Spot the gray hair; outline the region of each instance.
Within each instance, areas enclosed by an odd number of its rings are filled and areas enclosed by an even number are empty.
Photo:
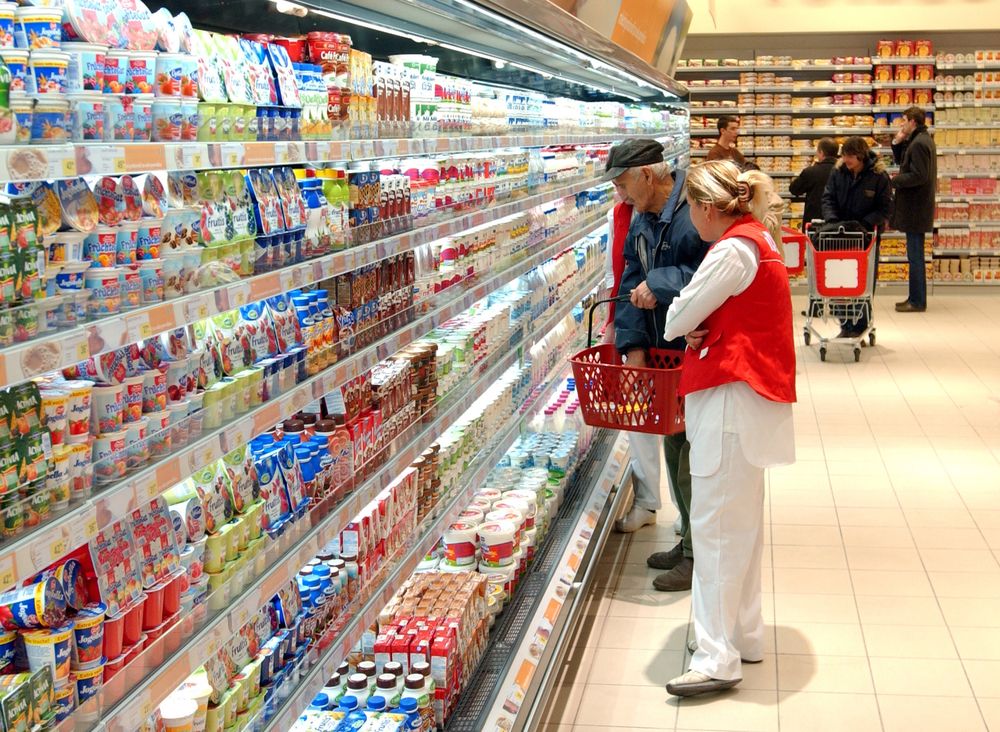
[[[668,162],[664,161],[642,166],[638,166],[628,169],[633,171],[633,179],[641,168],[645,167],[650,169],[656,182],[664,182],[671,174],[671,167]]]

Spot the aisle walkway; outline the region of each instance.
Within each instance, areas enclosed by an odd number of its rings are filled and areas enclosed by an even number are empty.
[[[547,714],[545,730],[587,732],[610,729],[721,730],[968,732],[1000,729],[1000,290],[939,289],[926,315],[896,314],[891,308],[898,291],[878,299],[879,345],[855,364],[849,350],[831,348],[827,363],[820,363],[815,347],[798,347],[797,465],[770,473],[764,510],[767,529],[763,565],[764,606],[769,652],[760,666],[744,666],[744,682],[727,696],[679,702],[667,694],[663,684],[685,668],[691,593],[672,595],[652,591],[645,556],[673,545],[672,510],[661,512],[660,524],[628,537],[616,536],[606,549],[585,625]]]

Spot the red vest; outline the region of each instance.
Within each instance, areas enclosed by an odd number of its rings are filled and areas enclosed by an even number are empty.
[[[745,216],[733,224],[720,238],[745,237],[756,244],[760,258],[758,271],[751,285],[742,293],[729,297],[700,327],[709,330],[700,350],[687,349],[678,391],[683,395],[734,382],[745,382],[760,395],[772,401],[790,403],[795,401],[795,362],[790,291],[786,269],[781,252],[764,226],[750,216]]]
[[[624,202],[619,202],[613,210],[613,223],[611,229],[611,251],[613,274],[613,282],[610,297],[617,297],[625,267],[624,252],[624,246],[630,226],[634,207]],[[609,307],[610,312],[607,324],[613,324],[615,315],[617,303],[611,302]]]

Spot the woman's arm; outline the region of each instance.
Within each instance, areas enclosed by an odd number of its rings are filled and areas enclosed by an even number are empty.
[[[683,336],[698,329],[704,321],[730,297],[743,291],[751,284],[756,274],[759,262],[759,254],[754,243],[738,238],[730,238],[721,241],[712,248],[690,282],[673,301],[668,310],[664,336],[668,340]]]

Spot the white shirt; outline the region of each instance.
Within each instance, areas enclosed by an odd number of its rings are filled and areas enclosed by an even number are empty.
[[[792,463],[795,459],[792,405],[769,400],[759,395],[744,382],[735,382],[686,395],[685,405],[686,431],[691,446],[690,461],[692,475],[712,476],[721,465],[722,434],[726,432],[738,434],[745,458],[753,465],[763,468]],[[730,297],[744,292],[755,279],[759,265],[759,251],[750,239],[734,237],[719,241],[708,253],[689,283],[674,300],[668,310],[664,336],[669,340],[699,329],[702,323]]]

